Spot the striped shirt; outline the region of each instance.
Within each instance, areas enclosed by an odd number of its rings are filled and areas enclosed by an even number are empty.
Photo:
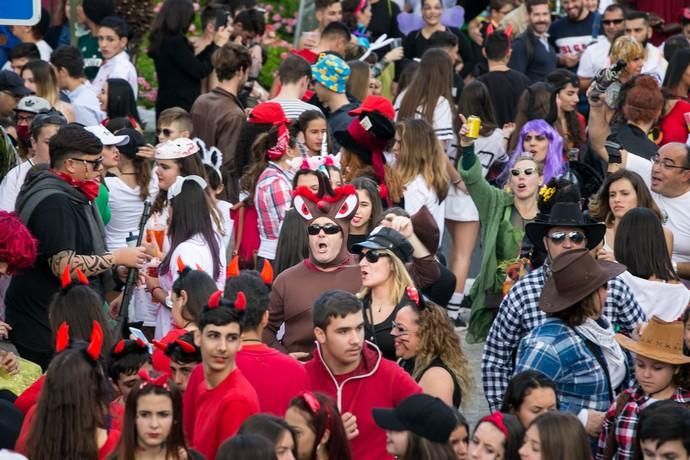
[[[275,102],[281,105],[287,119],[290,120],[294,120],[298,119],[300,115],[304,112],[308,110],[315,110],[321,113],[321,110],[316,106],[305,102],[301,100],[293,99],[274,99],[270,102]]]

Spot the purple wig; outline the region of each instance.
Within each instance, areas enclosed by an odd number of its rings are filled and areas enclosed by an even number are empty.
[[[548,181],[565,173],[567,169],[567,162],[563,153],[563,140],[561,136],[552,126],[542,119],[535,119],[527,122],[523,127],[519,135],[516,147],[509,160],[501,176],[501,182],[506,183],[510,172],[519,157],[525,154],[523,147],[524,138],[530,132],[534,132],[540,135],[544,135],[548,141],[548,147],[543,166],[543,181],[546,185]]]

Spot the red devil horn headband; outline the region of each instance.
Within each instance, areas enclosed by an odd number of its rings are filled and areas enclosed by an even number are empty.
[[[233,257],[231,261],[228,265],[226,272],[226,278],[232,278],[237,276],[240,274],[239,261],[239,257],[238,255]]]
[[[56,338],[56,352],[61,352],[66,349],[69,345],[69,326],[65,320],[60,325],[57,331]]]
[[[189,354],[193,354],[197,352],[197,348],[192,344],[186,341],[179,338],[175,340],[175,342],[182,350],[184,352]]]
[[[272,266],[268,260],[264,260],[263,266],[260,274],[261,278],[265,284],[270,286],[272,283],[274,274]]]
[[[72,285],[71,266],[68,264],[63,271],[61,275],[61,288],[64,290]],[[74,271],[80,284],[87,285],[89,284],[89,281],[85,274],[78,268]]]
[[[162,374],[154,378],[151,376],[146,368],[139,369],[138,375],[142,382],[139,388],[142,388],[148,384],[156,386],[164,389],[169,391],[169,387],[167,383],[168,379],[168,374]]]
[[[88,346],[86,350],[87,354],[94,360],[98,360],[100,356],[102,348],[104,338],[102,329],[99,323],[94,320],[93,322],[92,329],[91,338]]]

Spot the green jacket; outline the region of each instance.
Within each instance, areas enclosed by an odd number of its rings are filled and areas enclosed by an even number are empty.
[[[513,195],[490,185],[484,177],[481,165],[476,156],[473,145],[463,148],[463,158],[458,166],[458,170],[478,210],[481,227],[481,236],[482,256],[480,272],[473,285],[470,294],[472,300],[471,313],[467,337],[469,343],[485,341],[493,320],[493,313],[485,307],[486,293],[500,293],[506,275],[498,269],[500,261],[518,258],[523,232],[512,225],[510,219],[513,208]]]

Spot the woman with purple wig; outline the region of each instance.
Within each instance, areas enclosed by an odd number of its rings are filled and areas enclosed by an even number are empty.
[[[566,174],[568,167],[568,163],[563,153],[563,140],[561,136],[552,126],[542,119],[536,119],[527,122],[520,132],[516,147],[502,174],[499,182],[503,184],[508,182],[510,172],[515,166],[517,160],[523,156],[531,156],[543,169],[543,183],[548,183],[551,179]]]

